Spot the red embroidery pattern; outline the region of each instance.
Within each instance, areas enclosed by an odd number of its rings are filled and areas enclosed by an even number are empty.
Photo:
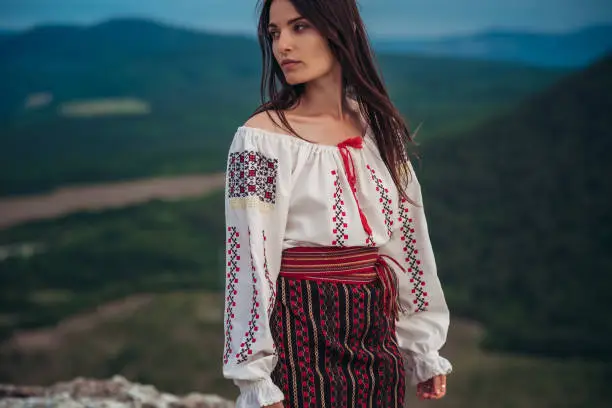
[[[252,354],[252,346],[256,341],[255,335],[258,330],[257,322],[260,317],[258,310],[259,306],[257,284],[256,268],[254,262],[252,252],[251,254],[251,263],[252,291],[250,318],[247,332],[244,333],[245,339],[240,345],[241,349],[237,355],[236,353],[237,364],[243,363],[247,360],[248,356]],[[249,238],[250,236],[250,229],[249,231]]]
[[[382,286],[342,284],[280,278],[278,288],[278,296],[283,300],[278,302],[271,318],[271,334],[278,349],[279,360],[271,375],[272,381],[280,387],[285,396],[285,405],[297,408],[314,407],[374,407],[403,408],[406,375],[401,353],[395,339],[395,323],[384,314],[383,308],[379,307],[385,297]]]
[[[227,284],[226,291],[225,332],[225,350],[223,360],[226,365],[232,352],[232,337],[231,335],[233,328],[232,320],[234,319],[234,307],[236,306],[235,299],[237,292],[236,288],[238,281],[237,273],[241,270],[237,263],[240,259],[238,252],[240,245],[238,241],[239,233],[236,227],[229,226],[227,232],[228,237],[226,242],[227,250]]]
[[[252,196],[258,197],[260,201],[269,204],[274,204],[276,199],[276,182],[278,170],[278,160],[269,158],[258,152],[254,151],[243,151],[231,153],[229,157],[228,176],[228,192],[229,198],[244,198]]]
[[[264,262],[264,274],[269,287],[270,295],[268,309],[268,315],[269,317],[274,307],[274,305],[276,294],[274,283],[271,281],[268,265],[266,251],[266,245],[265,245],[267,238],[264,231],[262,231],[263,244]]]
[[[385,224],[387,229],[387,233],[389,237],[393,234],[392,233],[393,217],[392,219],[393,212],[391,204],[392,204],[392,199],[390,198],[389,191],[384,185],[381,178],[377,177],[374,169],[367,165],[367,169],[370,171],[372,180],[376,183],[376,190],[379,194],[379,201],[382,206],[382,212],[385,218]]]
[[[425,290],[426,283],[423,278],[424,273],[421,266],[421,262],[418,258],[418,249],[416,249],[416,244],[414,222],[408,213],[407,200],[403,198],[399,207],[400,213],[398,220],[402,225],[400,229],[402,234],[401,239],[403,242],[403,250],[405,257],[405,261],[407,264],[407,270],[411,275],[410,281],[413,285],[412,293],[415,297],[413,301],[417,312],[427,310],[429,303],[427,299],[428,294]]]
[[[333,228],[332,233],[335,235],[335,239],[331,241],[333,246],[343,247],[348,237],[346,233],[347,224],[344,220],[346,213],[344,207],[344,203],[342,196],[343,191],[340,185],[340,181],[339,176],[335,170],[331,170],[331,175],[334,176],[334,185],[336,190],[333,196],[334,202],[332,208],[334,215],[332,219],[333,223]]]
[[[366,239],[365,242],[365,246],[370,247],[374,247],[375,245],[375,243],[373,239],[373,235],[370,234]]]

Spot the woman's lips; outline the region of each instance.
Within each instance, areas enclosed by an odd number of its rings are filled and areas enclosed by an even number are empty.
[[[294,61],[296,62],[291,62],[283,63],[282,66],[283,69],[293,69],[301,63],[298,61]]]

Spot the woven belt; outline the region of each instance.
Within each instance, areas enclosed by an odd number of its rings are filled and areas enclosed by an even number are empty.
[[[401,307],[399,303],[397,275],[384,258],[391,259],[404,273],[405,270],[395,259],[387,255],[379,254],[377,247],[293,247],[283,251],[279,276],[291,279],[311,280],[325,282],[331,282],[355,284],[368,283],[380,278],[384,291],[384,310],[386,315],[391,318],[397,319]]]

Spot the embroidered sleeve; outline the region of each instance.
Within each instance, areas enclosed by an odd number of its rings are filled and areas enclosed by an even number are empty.
[[[236,134],[229,150],[226,176],[225,203],[226,231],[225,342],[223,361],[223,374],[240,388],[241,393],[236,408],[247,408],[264,406],[283,400],[283,392],[270,380],[270,375],[276,364],[277,358],[274,344],[269,325],[269,320],[275,300],[275,287],[280,265],[283,238],[288,209],[287,194],[289,190],[291,157],[278,149],[277,145],[239,130]]]
[[[407,185],[407,194],[416,205],[412,204],[406,200],[400,200],[397,206],[398,212],[394,220],[398,223],[386,245],[381,248],[381,252],[394,257],[404,268],[406,272],[398,271],[400,303],[405,311],[400,317],[396,324],[398,343],[406,362],[407,373],[413,385],[440,374],[449,374],[452,369],[450,362],[439,355],[439,349],[445,344],[449,323],[449,312],[437,273],[436,264],[430,240],[424,209],[420,185],[410,165],[411,175]]]

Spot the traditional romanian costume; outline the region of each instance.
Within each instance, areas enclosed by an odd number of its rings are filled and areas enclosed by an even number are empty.
[[[438,277],[423,207],[420,186],[413,171],[406,179],[406,191],[415,205],[401,199],[369,128],[364,137],[350,138],[335,146],[313,143],[288,135],[243,126],[238,128],[230,147],[226,177],[226,263],[224,376],[233,380],[241,390],[236,408],[257,408],[283,400],[286,407],[370,407],[403,408],[406,381],[414,384],[451,371],[451,364],[437,353],[445,342],[449,323],[449,313]]]

